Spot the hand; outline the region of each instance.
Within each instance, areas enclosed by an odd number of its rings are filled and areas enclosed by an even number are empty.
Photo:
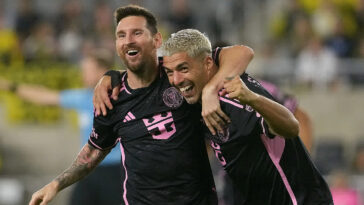
[[[223,132],[223,128],[226,127],[227,123],[230,123],[230,119],[221,109],[220,104],[219,97],[217,93],[214,89],[209,87],[206,85],[203,90],[202,95],[202,116],[206,125],[210,131],[213,135],[216,135],[216,130],[220,132]]]
[[[225,79],[224,82],[224,86],[225,90],[224,91],[224,95],[226,92],[229,98],[230,98],[239,100],[241,104],[246,104],[251,105],[249,104],[255,100],[255,99],[259,97],[260,96],[250,90],[240,78],[239,76],[235,76],[234,78],[230,79]]]
[[[111,81],[111,77],[109,76],[103,76],[95,87],[94,91],[93,102],[95,109],[96,116],[100,115],[101,111],[104,116],[106,116],[107,112],[107,111],[106,107],[110,109],[113,109],[112,103],[110,102],[110,97],[112,98],[112,99],[117,100],[121,85],[118,85],[113,88],[112,88]],[[112,89],[112,92],[111,96],[109,97],[109,91],[111,91]]]
[[[57,189],[57,185],[56,182],[52,182],[47,185],[33,194],[30,203],[29,201],[29,205],[45,205],[49,203],[56,195],[58,193]]]

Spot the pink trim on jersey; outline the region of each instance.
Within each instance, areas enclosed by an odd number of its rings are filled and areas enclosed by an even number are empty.
[[[290,185],[286,176],[282,168],[279,163],[283,153],[285,146],[285,139],[281,137],[277,136],[272,139],[271,139],[267,136],[265,131],[263,121],[264,123],[264,119],[262,117],[261,123],[263,131],[264,134],[261,135],[261,139],[273,163],[278,171],[289,194],[292,201],[293,205],[297,205],[297,200]]]
[[[125,172],[125,178],[123,184],[123,190],[124,190],[123,194],[123,198],[125,205],[129,205],[126,195],[127,195],[126,181],[127,183],[128,177],[127,170],[125,164],[125,154],[124,149],[121,142],[120,143],[120,147],[122,160],[122,164]]]
[[[118,142],[118,140],[116,140],[114,144],[111,146],[106,148],[102,148],[97,145],[93,142],[91,137],[89,137],[89,140],[92,144],[93,145],[97,148],[101,150],[106,150],[114,147]]]
[[[244,107],[244,106],[231,100],[225,99],[227,98],[219,97],[220,100],[235,106],[240,108],[243,109]]]
[[[126,73],[125,73],[122,78],[122,85],[119,91],[122,92],[124,89],[127,94],[131,94],[131,92],[126,88],[125,83],[125,79]]]
[[[90,137],[90,140],[89,140],[92,144],[92,145],[101,150],[103,150],[103,149],[94,143]]]

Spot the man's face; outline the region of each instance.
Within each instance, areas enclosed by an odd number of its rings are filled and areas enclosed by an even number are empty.
[[[169,79],[169,82],[179,90],[189,104],[193,104],[198,102],[201,97],[202,90],[205,85],[209,80],[208,76],[207,67],[207,59],[193,58],[189,57],[186,52],[180,52],[172,55],[163,57],[163,66],[164,66]]]
[[[147,27],[147,22],[145,18],[141,16],[129,16],[120,20],[117,26],[116,31],[116,49],[118,54],[121,58],[127,67],[129,69],[133,72],[137,72],[141,71],[146,65],[156,58],[156,49],[160,47],[161,42],[160,33],[153,35]]]

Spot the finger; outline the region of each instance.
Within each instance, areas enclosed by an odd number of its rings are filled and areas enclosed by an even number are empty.
[[[225,122],[222,121],[220,117],[218,117],[216,113],[213,113],[211,117],[209,117],[209,121],[212,127],[214,127],[214,129],[221,132],[223,130],[222,128],[225,123]]]
[[[120,86],[117,86],[113,88],[111,97],[113,98],[111,99],[117,100],[118,98],[118,96],[120,92]]]
[[[214,128],[210,123],[207,117],[203,117],[205,124],[211,133],[212,135],[216,135],[216,132]]]
[[[231,121],[229,117],[220,109],[219,110],[218,108],[217,113],[225,122],[230,123],[231,123]]]
[[[105,104],[101,103],[100,106],[101,111],[104,117],[105,116],[107,115],[107,110],[105,106]]]
[[[112,104],[110,100],[110,98],[108,94],[107,90],[105,90],[102,92],[101,99],[102,102],[100,103],[102,107],[105,107],[105,105],[110,109],[114,108],[113,107]]]
[[[100,112],[100,109],[98,103],[97,104],[95,96],[93,96],[93,100],[94,110],[95,116],[98,116]]]

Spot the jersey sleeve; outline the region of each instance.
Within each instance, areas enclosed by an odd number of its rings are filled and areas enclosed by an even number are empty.
[[[277,102],[277,101],[262,85],[262,84],[248,74],[246,73],[245,73],[241,75],[241,78],[248,88],[252,91],[256,93],[269,99]],[[258,113],[257,112],[256,117],[258,117],[259,127],[261,133],[259,134],[263,134],[269,137],[270,138],[274,138],[276,135],[270,132],[268,124],[267,124],[262,116]]]
[[[214,62],[218,67],[219,65],[219,56],[222,49],[221,47],[215,47],[217,48],[213,49],[212,53],[212,57],[214,61]]]
[[[107,116],[95,116],[93,122],[93,126],[88,142],[90,145],[98,149],[104,150],[113,148],[117,143],[118,141],[118,136],[114,129],[115,126],[111,119],[112,119],[110,115],[113,115],[109,112]]]

